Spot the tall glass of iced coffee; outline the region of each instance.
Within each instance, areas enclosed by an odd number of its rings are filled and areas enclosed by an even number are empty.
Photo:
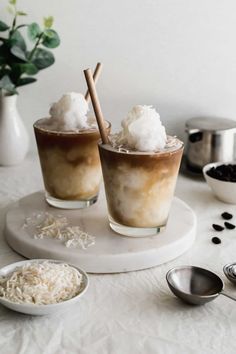
[[[74,93],[67,93],[60,100],[52,105],[49,118],[41,119],[35,122],[34,128],[46,193],[46,200],[51,205],[60,208],[70,209],[87,207],[95,203],[97,199],[102,175],[97,143],[100,137],[98,129],[94,120],[87,117],[88,105],[82,94]],[[108,131],[110,130],[110,123],[106,122],[106,126]]]
[[[166,135],[165,129],[161,123],[159,115],[151,106],[135,106],[129,113],[126,119],[122,121],[123,130],[118,134],[109,136],[111,144],[105,144],[99,143],[99,149],[102,167],[108,210],[110,227],[119,234],[130,236],[139,237],[154,235],[164,229],[167,223],[183,151],[183,143],[175,137],[171,137]]]

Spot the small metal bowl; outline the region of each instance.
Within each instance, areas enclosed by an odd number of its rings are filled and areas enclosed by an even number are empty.
[[[236,284],[236,263],[230,263],[232,264],[228,264],[223,267],[223,270],[225,275],[228,279],[229,280],[233,283]]]

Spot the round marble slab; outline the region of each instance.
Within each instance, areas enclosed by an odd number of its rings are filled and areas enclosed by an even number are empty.
[[[104,193],[101,194],[97,203],[87,209],[79,210],[64,210],[51,207],[45,201],[43,192],[37,192],[23,198],[13,205],[7,213],[6,218],[5,236],[8,243],[16,252],[30,259],[36,258],[44,258],[61,260],[79,267],[90,273],[110,273],[134,271],[148,268],[162,264],[171,260],[179,256],[188,250],[194,242],[196,230],[196,218],[194,213],[190,207],[183,201],[175,197],[172,204],[170,215],[167,227],[164,231],[154,236],[142,238],[133,238],[119,235],[110,229],[108,224],[106,204],[105,200]],[[56,216],[61,215],[67,217],[70,225],[74,226],[78,225],[83,230],[89,234],[95,236],[95,244],[84,250],[77,248],[67,248],[62,241],[48,238],[40,239],[35,239],[33,234],[30,233],[28,228],[23,227],[26,218],[40,212],[48,212]]]

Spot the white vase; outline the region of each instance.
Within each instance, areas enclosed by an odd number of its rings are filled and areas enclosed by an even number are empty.
[[[29,137],[21,118],[17,110],[16,104],[17,100],[17,95],[12,95],[8,96],[0,95],[0,165],[7,166],[14,165],[18,164],[23,161],[28,151],[29,143]]]

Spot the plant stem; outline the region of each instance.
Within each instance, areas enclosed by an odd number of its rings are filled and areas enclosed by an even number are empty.
[[[14,17],[10,31],[10,35],[14,32],[16,23],[17,15],[16,13],[14,16]]]
[[[42,32],[38,38],[33,49],[32,50],[28,58],[28,59],[30,62],[37,48],[40,43],[41,40],[44,33]]]
[[[28,26],[29,25],[23,24],[22,25],[18,25],[15,29],[15,31],[19,29],[20,28]]]
[[[16,21],[17,15],[15,15],[13,20],[12,29],[13,30],[14,30],[16,23]]]
[[[10,32],[10,35],[14,32],[17,18],[17,12],[16,5],[12,5],[14,6],[14,11],[15,11],[13,20],[12,25]]]

